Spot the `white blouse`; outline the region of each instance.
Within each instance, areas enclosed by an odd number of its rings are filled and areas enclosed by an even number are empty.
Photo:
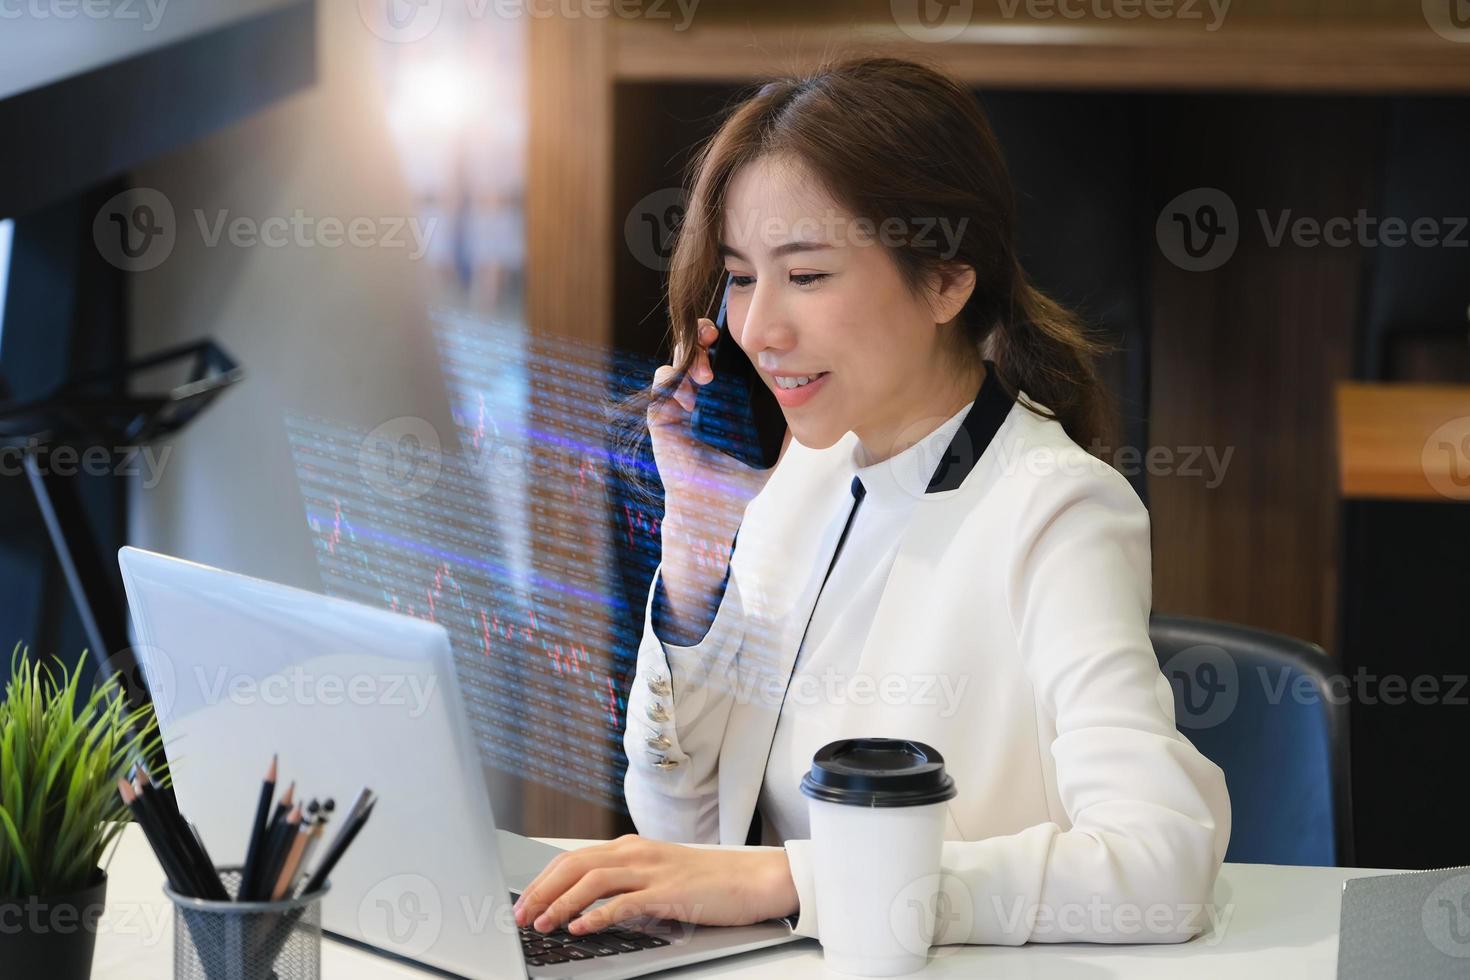
[[[817,749],[839,737],[844,702],[852,699],[882,700],[876,685],[871,695],[852,684],[852,668],[867,636],[892,567],[902,532],[938,459],[973,404],[973,400],[929,434],[883,462],[873,463],[862,444],[854,440],[852,456],[856,480],[861,484],[848,533],[819,596],[799,651],[787,695],[779,716],[759,800],[763,844],[774,845],[809,836],[807,800],[798,787]]]
[[[1172,690],[1159,668],[1148,634],[1152,581],[1149,514],[1123,475],[1088,454],[1022,392],[1013,402],[991,371],[962,420],[931,475],[928,457],[944,438],[939,434],[876,469],[841,553],[837,547],[853,506],[852,479],[863,461],[853,432],[824,450],[792,442],[763,489],[745,509],[720,603],[707,634],[690,647],[662,643],[653,626],[661,575],[655,574],[627,705],[625,797],[638,832],[653,839],[743,845],[755,814],[765,811],[764,840],[782,841],[799,898],[798,935],[822,938],[811,849],[796,783],[818,745],[829,738],[880,736],[916,739],[939,749],[959,792],[946,806],[941,885],[951,915],[938,925],[934,943],[1178,942],[1202,931],[1230,833],[1230,807],[1222,772],[1178,732]]]

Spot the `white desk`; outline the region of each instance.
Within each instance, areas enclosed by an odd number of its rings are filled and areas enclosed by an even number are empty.
[[[944,946],[933,949],[924,977],[1046,978],[1172,980],[1182,976],[1255,979],[1285,975],[1304,980],[1335,977],[1338,918],[1342,882],[1349,877],[1386,872],[1364,869],[1311,868],[1226,864],[1215,889],[1223,928],[1180,945],[1113,946],[1078,944],[1037,944],[1020,947]],[[102,919],[93,973],[94,980],[158,980],[172,976],[172,909],[162,892],[163,874],[136,825],[126,831],[110,869],[107,912]],[[820,946],[807,941],[687,968],[678,977],[823,978]],[[327,940],[323,944],[324,980],[400,980],[433,976]],[[588,841],[550,840],[559,847],[577,847]]]

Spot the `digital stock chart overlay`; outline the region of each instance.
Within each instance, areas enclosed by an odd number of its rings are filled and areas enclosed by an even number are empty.
[[[658,560],[661,505],[640,505],[625,493],[612,471],[607,406],[630,386],[646,385],[656,364],[592,346],[525,335],[519,327],[435,311],[433,323],[455,432],[443,434],[422,418],[399,418],[366,432],[321,418],[289,415],[285,424],[323,584],[327,593],[437,622],[449,633],[475,739],[487,766],[625,814],[621,789],[626,760],[622,748],[626,685],[634,666],[647,589]],[[653,472],[647,448],[638,464]]]

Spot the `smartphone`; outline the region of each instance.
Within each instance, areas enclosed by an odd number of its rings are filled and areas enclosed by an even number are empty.
[[[696,406],[690,418],[694,437],[756,469],[770,469],[778,461],[787,427],[780,405],[743,350],[731,336],[726,323],[730,283],[728,277],[716,321],[719,336],[707,351],[714,377],[707,385],[695,384]]]

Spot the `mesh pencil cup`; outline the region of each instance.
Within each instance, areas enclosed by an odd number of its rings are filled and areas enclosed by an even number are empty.
[[[174,905],[174,980],[320,980],[321,930],[321,900],[329,888],[329,882],[313,894],[271,902],[233,902],[209,901],[180,895],[166,885],[163,889]],[[239,867],[219,868],[220,880],[231,896],[237,895],[241,876]]]

